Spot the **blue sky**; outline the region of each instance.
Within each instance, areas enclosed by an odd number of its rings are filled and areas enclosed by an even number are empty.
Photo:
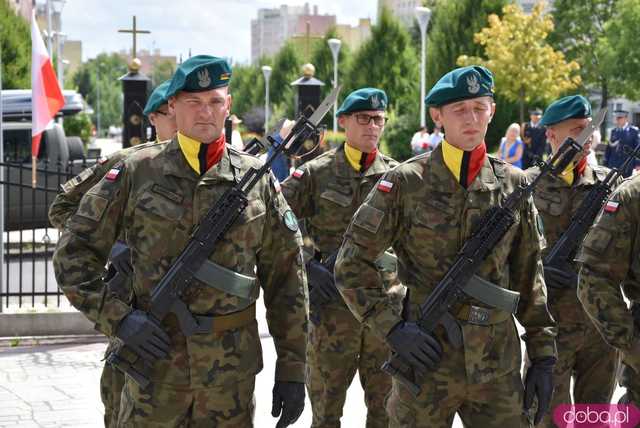
[[[257,18],[257,9],[277,7],[282,4],[303,5],[305,0],[270,1],[266,0],[107,0],[67,0],[62,13],[62,28],[69,38],[83,41],[83,59],[91,58],[102,52],[110,52],[131,48],[131,34],[117,33],[118,29],[131,28],[132,16],[136,14],[138,29],[151,30],[151,34],[138,36],[138,49],[150,49],[159,48],[164,55],[187,56],[190,47],[193,54],[209,54],[234,58],[238,62],[248,62],[250,58],[250,20]],[[370,18],[375,21],[377,0],[319,0],[307,2],[312,6],[318,4],[320,14],[336,14],[338,23],[357,24],[358,18]]]

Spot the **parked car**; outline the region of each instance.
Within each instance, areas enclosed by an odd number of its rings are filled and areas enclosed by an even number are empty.
[[[61,124],[53,122],[43,133],[37,160],[37,190],[32,189],[31,150],[31,90],[4,90],[2,94],[2,128],[4,159],[5,207],[5,230],[13,230],[50,227],[48,219],[48,208],[60,189],[60,185],[79,172],[95,163],[95,159],[86,159],[82,140],[76,136],[66,136]],[[85,103],[81,95],[74,91],[64,91],[65,103],[57,117],[64,117],[79,113],[85,109]]]

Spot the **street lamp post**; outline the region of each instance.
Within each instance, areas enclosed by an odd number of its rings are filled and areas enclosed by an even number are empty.
[[[48,3],[52,6],[54,15],[57,18],[54,23],[58,28],[49,28],[52,36],[55,32],[57,44],[57,75],[61,90],[63,87],[63,79],[62,75],[63,71],[62,62],[62,47],[66,39],[66,35],[62,33],[62,21],[61,16],[66,0],[49,0]],[[47,13],[50,19],[51,14]]]
[[[97,121],[96,119],[97,127],[96,138],[100,138],[101,123],[100,110],[100,64],[96,64],[96,84],[97,100],[96,104],[97,116]]]
[[[272,70],[271,66],[265,65],[261,67],[265,81],[265,115],[264,130],[265,136],[268,128],[269,116],[269,80]]]
[[[426,34],[431,14],[431,9],[424,7],[416,7],[415,10],[416,18],[419,24],[421,33],[421,81],[420,104],[420,127],[426,127],[426,116],[424,100],[425,96],[425,85],[426,51]]]
[[[328,43],[332,53],[334,64],[334,71],[333,88],[336,88],[338,84],[338,58],[341,45],[341,40],[333,38],[328,40]],[[337,98],[334,102],[333,132],[336,133],[337,131],[337,120],[336,116],[337,108]]]
[[[64,44],[66,40],[67,36],[66,34],[59,32],[56,33],[57,45],[57,77],[59,85],[62,91],[64,87],[63,79],[64,81],[64,72],[63,57],[62,53]]]

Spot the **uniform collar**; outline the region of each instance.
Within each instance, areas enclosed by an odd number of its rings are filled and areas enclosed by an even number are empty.
[[[456,179],[445,163],[442,148],[442,144],[440,144],[430,154],[429,162],[427,162],[425,174],[433,189],[439,192],[450,193],[454,193],[465,189]],[[481,168],[478,174],[466,191],[491,191],[500,187],[500,183],[497,177],[488,155],[487,155]]]
[[[556,176],[552,174],[547,174],[547,179],[549,183],[548,188],[564,188],[586,186],[591,186],[597,183],[598,178],[594,169],[587,163],[583,174],[579,175],[578,180],[571,185],[566,182],[562,177]],[[539,174],[539,168],[538,171]]]
[[[206,182],[215,180],[224,181],[234,181],[234,177],[232,167],[236,168],[236,174],[240,179],[240,170],[241,162],[240,155],[226,145],[221,159],[215,166],[211,168],[200,178],[198,175],[188,163],[178,142],[176,135],[167,146],[165,151],[168,160],[164,161],[163,170],[164,174],[188,179],[197,183],[201,179]]]
[[[390,170],[379,149],[375,159],[373,162],[362,174],[355,171],[346,158],[344,146],[345,142],[341,146],[336,149],[335,162],[335,166],[336,176],[341,177],[346,177],[350,178],[357,177],[366,177],[374,175],[381,175]]]

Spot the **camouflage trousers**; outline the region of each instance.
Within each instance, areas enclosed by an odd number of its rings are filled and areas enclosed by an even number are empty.
[[[444,369],[427,374],[421,393],[415,398],[404,385],[394,378],[392,384],[392,391],[386,403],[386,407],[389,418],[389,428],[448,428],[452,426],[455,414],[459,415],[465,427],[500,428],[529,428],[533,426],[522,412],[523,398],[523,386],[519,371],[515,370],[489,382],[480,384],[471,384],[467,382],[464,367],[464,361],[460,360],[461,373],[450,373]]]
[[[117,427],[122,428],[168,427],[175,428],[206,428],[215,427],[220,428],[253,427],[253,421],[255,405],[254,391],[255,377],[240,379],[236,382],[212,387],[200,388],[181,387],[163,384],[152,384],[148,390],[141,390],[136,383],[127,376],[121,399],[120,408]]]
[[[571,380],[574,380],[573,393],[574,403],[610,403],[615,387],[619,361],[618,352],[607,344],[592,324],[588,323],[572,324],[560,324],[556,340],[558,352],[558,360],[554,368],[554,390],[549,412],[536,427],[555,428],[553,420],[553,411],[559,404],[571,404]]]
[[[100,381],[100,387],[101,399],[105,409],[104,418],[104,424],[106,428],[115,428],[119,411],[121,393],[125,382],[125,375],[115,368],[108,364],[105,364],[102,373]]]
[[[391,388],[391,378],[379,369],[388,355],[389,350],[386,344],[367,327],[359,322],[347,309],[334,304],[324,307],[315,315],[319,315],[319,321],[309,323],[309,331],[307,351],[307,367],[306,384],[311,403],[313,415],[312,428],[339,427],[347,390],[357,371],[365,394],[365,403],[367,407],[366,428],[387,427],[387,418],[384,407],[384,401]]]

